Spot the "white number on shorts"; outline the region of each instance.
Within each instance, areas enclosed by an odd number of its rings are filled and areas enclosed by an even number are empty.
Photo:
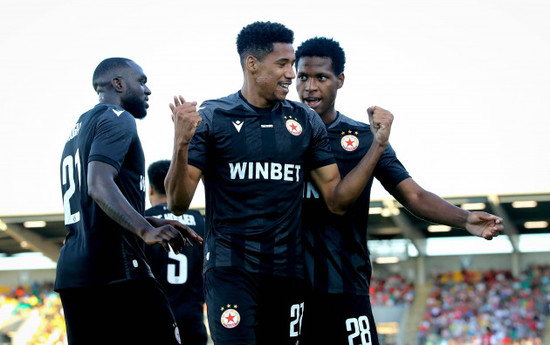
[[[299,303],[301,304],[295,304],[291,306],[291,318],[294,318],[293,319],[290,323],[290,337],[295,337],[299,336],[301,332],[302,320],[304,308],[304,303]]]
[[[371,345],[370,325],[367,317],[363,315],[357,318],[350,318],[346,320],[346,327],[347,331],[354,331],[348,337],[348,345],[355,345],[354,339],[359,336],[361,341],[359,344],[362,345]]]
[[[183,284],[187,282],[188,276],[188,260],[186,256],[181,253],[176,255],[171,248],[168,255],[170,259],[172,259],[178,262],[177,264],[169,263],[167,267],[167,279],[168,283],[173,284]],[[179,266],[179,274],[176,274],[176,266]]]
[[[81,166],[79,154],[79,150],[77,150],[74,157],[70,155],[66,156],[63,160],[62,165],[62,185],[68,184],[68,187],[63,196],[64,210],[65,225],[76,223],[80,221],[80,211],[75,212],[73,213],[71,209],[70,200],[76,191],[75,174],[75,169],[77,170],[76,172],[78,179],[79,185],[80,187],[80,178]]]

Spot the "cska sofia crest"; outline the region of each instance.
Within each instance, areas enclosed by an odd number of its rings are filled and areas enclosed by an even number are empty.
[[[348,151],[352,151],[356,150],[359,145],[359,140],[356,135],[358,134],[357,130],[353,135],[351,130],[350,129],[347,133],[343,131],[341,134],[343,135],[342,139],[341,140],[341,145],[344,150]]]
[[[226,328],[233,328],[237,326],[240,322],[240,315],[236,309],[238,305],[234,305],[232,309],[230,304],[227,304],[227,309],[223,307],[220,308],[223,312],[220,320],[222,325]]]
[[[289,132],[293,135],[295,136],[299,136],[302,132],[302,127],[296,118],[292,118],[292,116],[284,116],[285,120],[286,118],[286,127]]]

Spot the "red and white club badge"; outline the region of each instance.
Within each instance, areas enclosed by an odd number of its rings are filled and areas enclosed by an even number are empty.
[[[295,136],[299,136],[302,132],[302,127],[297,121],[292,119],[288,119],[286,122],[286,127],[289,132],[293,135]]]
[[[221,324],[226,328],[233,328],[237,326],[240,322],[240,314],[234,309],[227,309],[222,313],[221,320]]]
[[[344,150],[349,151],[354,151],[359,145],[359,139],[354,135],[345,135],[341,140],[341,145]]]

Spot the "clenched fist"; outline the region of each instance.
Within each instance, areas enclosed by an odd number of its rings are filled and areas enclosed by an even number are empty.
[[[394,118],[393,114],[386,110],[380,107],[376,106],[372,106],[367,109],[371,131],[373,133],[375,141],[380,145],[385,146],[388,144],[391,128],[392,123]]]

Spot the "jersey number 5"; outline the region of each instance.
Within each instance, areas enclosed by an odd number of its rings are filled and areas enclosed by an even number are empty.
[[[167,267],[167,279],[168,283],[173,284],[183,284],[187,282],[188,276],[188,261],[187,257],[183,254],[175,254],[171,249],[168,255],[170,259],[174,260],[178,263],[169,263]]]
[[[69,155],[64,158],[62,162],[62,186],[68,185],[68,186],[63,195],[64,211],[65,225],[73,224],[80,221],[80,211],[72,212],[71,207],[70,198],[74,195],[76,191],[75,176],[75,169],[77,174],[79,185],[80,187],[81,165],[79,153],[79,150],[77,150],[74,156]]]

